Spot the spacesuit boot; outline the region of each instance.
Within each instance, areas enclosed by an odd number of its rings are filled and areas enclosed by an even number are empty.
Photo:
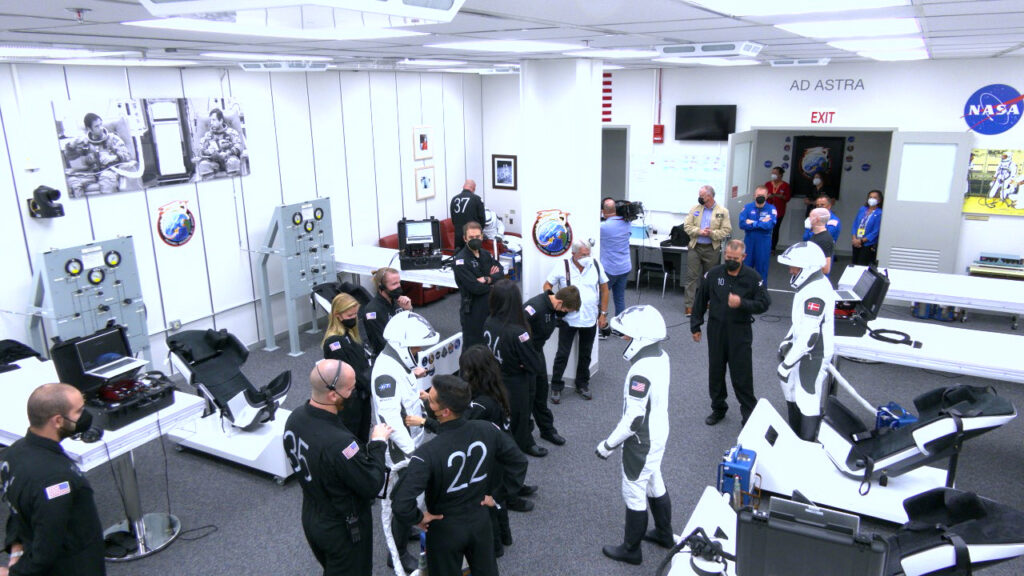
[[[672,548],[675,544],[675,539],[673,530],[671,524],[671,500],[667,493],[657,498],[648,498],[648,503],[654,520],[655,528],[646,532],[643,537],[644,540],[652,542],[664,548]]]
[[[406,573],[410,573],[418,567],[418,559],[408,552],[409,526],[392,521],[392,536],[399,553],[399,558],[403,568]],[[387,566],[393,569],[393,560],[389,553],[387,560]]]
[[[788,417],[790,426],[795,433],[803,440],[808,441],[815,441],[816,435],[820,421],[820,417],[805,416],[800,410],[795,402],[787,402]]]
[[[787,408],[788,422],[792,430],[799,435],[801,427],[802,416],[796,402],[786,402]]]
[[[604,555],[614,560],[634,565],[640,565],[642,561],[642,553],[640,542],[647,528],[648,515],[646,510],[640,511],[626,509],[624,542],[617,546],[604,546],[602,550]]]

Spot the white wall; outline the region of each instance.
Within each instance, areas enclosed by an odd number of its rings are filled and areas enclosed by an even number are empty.
[[[0,163],[13,169],[0,171],[0,245],[4,246],[5,282],[0,285],[0,334],[29,343],[23,311],[30,305],[31,258],[39,251],[132,234],[149,318],[152,355],[162,369],[167,324],[178,319],[188,328],[227,328],[249,345],[261,339],[254,250],[263,243],[275,206],[320,197],[330,197],[336,245],[376,244],[378,237],[394,233],[399,218],[447,217],[447,200],[466,177],[482,179],[481,82],[474,76],[381,72],[332,72],[301,74],[250,73],[234,69],[136,69],[3,64],[0,68]],[[213,96],[237,97],[245,113],[251,176],[78,199],[61,198],[67,216],[48,220],[31,220],[25,213],[25,200],[40,183],[66,189],[50,104],[54,100],[105,102],[111,98]],[[172,248],[157,239],[154,228],[158,207],[173,200],[187,200],[199,224],[194,239],[182,247]],[[281,265],[272,256],[270,270],[275,331],[286,331]],[[434,129],[435,158],[414,162],[412,126],[429,125]],[[415,201],[414,167],[435,166],[437,198]],[[300,305],[300,322],[309,320],[309,307]]]
[[[491,154],[514,155],[521,159],[521,121],[519,75],[490,75],[482,78],[483,109],[482,122],[484,161],[484,180],[478,183],[478,192],[482,189],[486,207],[494,211],[505,222],[506,232],[522,233],[523,227],[522,220],[520,192],[503,189],[496,190],[492,186],[492,169]],[[532,219],[527,224],[532,226]]]

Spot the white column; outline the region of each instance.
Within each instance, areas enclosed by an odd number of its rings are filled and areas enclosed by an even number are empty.
[[[598,240],[601,166],[601,109],[602,61],[581,59],[577,60],[526,60],[520,67],[521,137],[518,172],[522,229],[524,238],[523,279],[524,299],[539,293],[551,268],[570,255],[551,257],[538,250],[532,240],[533,225],[539,211],[557,209],[567,212],[574,238]],[[546,357],[551,365],[558,339],[553,336],[546,349]],[[567,379],[575,375],[575,352],[566,370]],[[597,345],[596,341],[590,371],[597,370]],[[598,258],[598,246],[594,245],[593,256]]]

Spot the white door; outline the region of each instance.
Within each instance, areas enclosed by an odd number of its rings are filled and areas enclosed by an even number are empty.
[[[726,191],[716,191],[716,201],[721,202],[729,210],[732,226],[732,237],[737,238],[743,237],[738,225],[738,217],[744,206],[753,200],[753,191],[752,175],[754,171],[753,162],[758,130],[735,133],[729,136],[728,177]]]
[[[953,274],[957,257],[963,196],[967,183],[967,172],[970,159],[971,135],[966,132],[895,132],[893,136],[883,209],[878,252],[879,265],[883,267]]]

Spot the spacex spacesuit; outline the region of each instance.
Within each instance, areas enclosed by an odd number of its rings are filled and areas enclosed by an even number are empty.
[[[671,521],[671,503],[661,474],[660,467],[669,431],[668,398],[670,375],[669,357],[660,344],[667,336],[664,319],[653,306],[630,306],[611,321],[611,328],[632,340],[622,356],[631,363],[624,385],[624,403],[622,417],[607,439],[599,444],[596,451],[599,457],[606,459],[616,447],[622,446],[622,495],[627,508],[624,542],[619,546],[604,546],[603,553],[613,559],[633,564],[642,563],[641,538],[652,541],[664,547],[671,547],[674,543]],[[646,533],[648,503],[655,519],[655,529]]]
[[[779,348],[780,363],[778,373],[787,405],[789,422],[795,433],[804,440],[811,441],[815,439],[823,411],[824,400],[827,395],[826,385],[827,369],[833,354],[835,294],[831,284],[821,270],[826,258],[819,247],[813,243],[801,242],[789,247],[778,259],[779,263],[790,268],[792,287],[797,290],[792,303],[792,327]]]
[[[1013,193],[1015,183],[1014,181],[1017,175],[1017,166],[1010,154],[1003,154],[1000,162],[996,169],[993,180],[991,184],[988,197],[993,198],[998,194],[999,198],[1004,200]]]

